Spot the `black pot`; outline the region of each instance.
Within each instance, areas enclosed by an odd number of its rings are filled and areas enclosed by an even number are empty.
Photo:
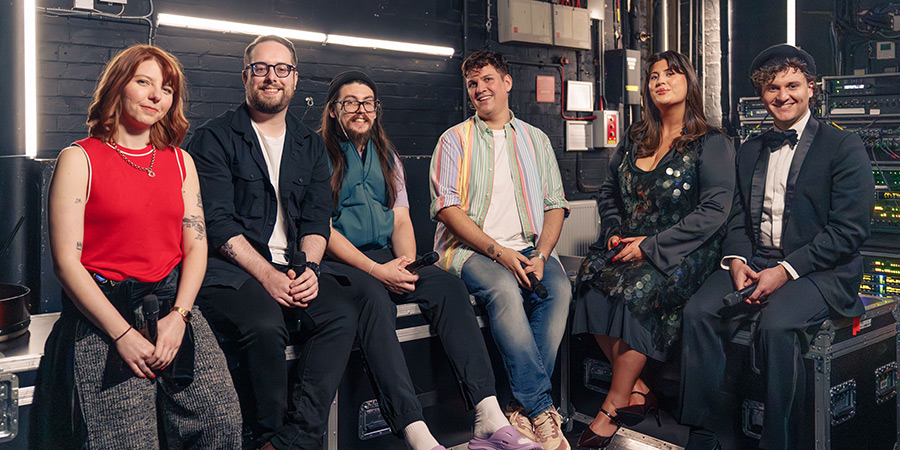
[[[26,332],[30,323],[30,315],[28,307],[28,301],[30,294],[30,289],[24,286],[12,284],[4,284],[0,283],[0,342],[18,337]]]

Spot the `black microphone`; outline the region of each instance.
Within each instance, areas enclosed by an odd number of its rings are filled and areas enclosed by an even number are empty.
[[[529,282],[531,286],[531,290],[542,299],[546,299],[548,295],[547,289],[546,288],[533,272],[529,272],[527,275]],[[527,268],[526,264],[522,263],[522,268]]]
[[[734,306],[740,303],[750,296],[756,288],[757,284],[755,283],[749,286],[748,286],[741,290],[736,290],[724,296],[723,300],[724,306],[729,307]]]
[[[611,249],[606,250],[600,257],[594,261],[590,268],[593,273],[598,273],[611,263],[613,258],[623,250],[627,245],[625,242],[621,241]]]
[[[295,276],[299,277],[305,270],[307,266],[307,262],[305,252],[301,250],[301,245],[299,239],[295,245],[295,251],[292,260],[292,267],[295,273]]]
[[[150,342],[155,344],[158,336],[158,326],[159,304],[158,297],[153,294],[148,294],[142,298],[142,310],[147,330],[147,337]]]
[[[439,254],[433,251],[422,256],[406,266],[405,269],[410,272],[414,273],[423,267],[431,265],[435,263],[439,260]]]

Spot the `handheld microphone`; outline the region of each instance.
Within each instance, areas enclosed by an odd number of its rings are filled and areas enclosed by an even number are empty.
[[[292,260],[291,264],[296,276],[299,277],[305,270],[307,266],[307,262],[305,252],[301,250],[300,240],[298,240],[295,245],[295,251]]]
[[[150,342],[155,344],[158,336],[158,324],[159,304],[158,297],[152,293],[142,298],[142,310],[147,329],[147,337]]]
[[[405,269],[410,272],[414,273],[423,267],[428,266],[433,264],[439,260],[439,256],[436,252],[432,251],[422,256],[406,266]]]
[[[531,290],[542,299],[546,299],[548,295],[548,292],[546,288],[533,272],[529,272],[527,275],[529,282],[531,286]],[[523,262],[522,264],[523,268],[527,267]]]
[[[624,249],[628,245],[625,243],[620,241],[618,244],[611,249],[606,250],[598,259],[594,261],[590,268],[593,273],[597,273],[603,270],[611,263],[613,258]]]
[[[724,296],[723,300],[724,306],[729,307],[734,306],[740,303],[750,296],[756,288],[757,284],[755,283],[749,286],[748,286],[741,290],[736,290]]]

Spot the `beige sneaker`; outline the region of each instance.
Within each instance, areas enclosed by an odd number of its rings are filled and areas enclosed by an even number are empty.
[[[532,420],[536,438],[536,442],[540,443],[545,450],[570,450],[571,446],[565,438],[561,429],[562,417],[552,406],[550,409],[540,414]]]
[[[524,413],[524,410],[521,406],[516,409],[511,411],[504,411],[504,412],[513,428],[522,435],[531,440],[537,442],[531,421]]]

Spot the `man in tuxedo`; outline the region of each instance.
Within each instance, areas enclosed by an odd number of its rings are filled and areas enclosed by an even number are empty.
[[[759,311],[757,358],[767,382],[761,448],[776,449],[796,448],[798,418],[804,413],[805,376],[802,356],[820,325],[830,316],[858,316],[865,311],[857,293],[862,274],[862,260],[858,250],[869,234],[869,216],[873,206],[874,183],[868,158],[860,138],[812,117],[809,104],[814,95],[815,62],[807,52],[785,44],[771,47],[759,54],[751,65],[751,80],[775,125],[772,130],[747,140],[736,155],[737,189],[723,247],[722,268],[711,275],[686,306],[684,314],[684,340],[682,358],[682,422],[692,427],[687,449],[710,449],[720,447],[714,432],[716,418],[730,415],[716,410],[725,369],[725,347],[739,324],[752,312]],[[747,299],[736,307],[723,307],[723,295],[757,284]]]

